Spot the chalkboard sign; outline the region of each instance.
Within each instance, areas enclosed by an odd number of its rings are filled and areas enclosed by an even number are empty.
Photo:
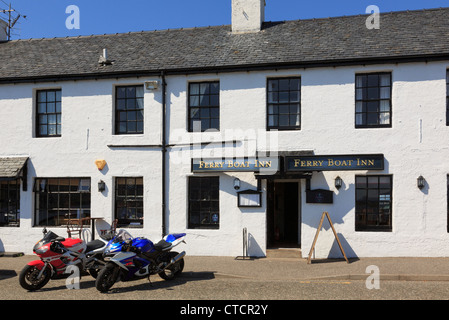
[[[334,192],[328,190],[319,189],[315,190],[307,190],[306,193],[306,202],[309,203],[330,204],[334,203],[333,202],[333,196]]]

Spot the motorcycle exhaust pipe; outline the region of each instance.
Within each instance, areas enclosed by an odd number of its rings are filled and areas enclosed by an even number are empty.
[[[166,266],[163,268],[165,269],[169,267],[181,259],[186,255],[186,252],[184,251],[178,254],[178,255],[171,259],[170,263]]]

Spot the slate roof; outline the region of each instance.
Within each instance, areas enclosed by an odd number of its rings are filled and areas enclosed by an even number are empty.
[[[7,157],[3,158],[0,158],[0,178],[18,178],[21,173],[22,170],[28,159],[28,157]]]
[[[46,39],[19,40],[0,43],[0,81],[5,82],[22,79],[69,78],[75,76],[91,76],[137,74],[152,74],[164,70],[168,72],[197,72],[210,70],[243,69],[253,67],[269,68],[295,65],[299,67],[326,64],[343,64],[423,57],[449,59],[449,8],[395,12],[381,14],[381,30],[367,30],[366,24],[367,15],[264,23],[262,32],[243,34],[232,34],[230,25],[199,28],[154,31],[107,35],[101,35]],[[113,65],[101,66],[97,63],[104,47],[108,49],[108,58],[114,61]]]

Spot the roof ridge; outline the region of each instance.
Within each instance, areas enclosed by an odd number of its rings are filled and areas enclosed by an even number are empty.
[[[133,34],[153,33],[162,32],[182,31],[191,30],[196,30],[212,28],[227,28],[231,27],[230,23],[225,25],[205,26],[182,28],[174,28],[160,29],[150,30],[134,31],[114,33],[96,34],[87,35],[69,36],[62,37],[42,38],[37,38],[19,39],[8,41],[6,42],[17,42],[32,41],[53,40],[58,39],[60,40],[67,39],[71,40],[81,38],[102,37],[115,36],[119,36]],[[303,21],[318,21],[322,20],[351,18],[372,15],[365,13],[361,14],[348,15],[329,17],[313,18],[278,21],[265,21],[264,23],[268,24],[287,23],[291,23]],[[449,7],[439,7],[437,8],[422,9],[412,10],[391,11],[385,12],[380,12],[381,15],[401,14],[405,13],[448,10]]]

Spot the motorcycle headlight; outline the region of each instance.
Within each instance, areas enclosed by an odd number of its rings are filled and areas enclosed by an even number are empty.
[[[46,247],[42,247],[35,250],[35,253],[38,254],[43,254],[48,251],[49,247],[47,245]]]

